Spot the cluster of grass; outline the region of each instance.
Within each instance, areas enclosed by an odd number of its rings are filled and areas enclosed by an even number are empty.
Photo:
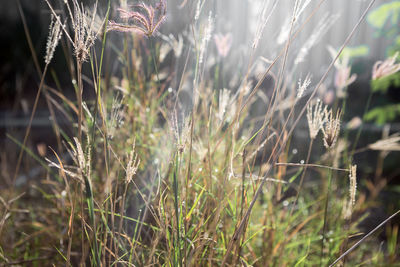
[[[267,16],[260,16],[259,26],[244,72],[236,82],[227,82],[232,77],[223,72],[229,61],[229,38],[225,36],[218,54],[211,49],[213,16],[201,1],[186,4],[193,13],[193,19],[184,38],[158,35],[155,28],[134,28],[146,25],[143,20],[134,20],[136,25],[109,23],[110,5],[104,18],[98,19],[95,13],[86,14],[79,2],[74,0],[71,5],[60,5],[70,25],[62,26],[65,19],[49,4],[54,19],[49,42],[45,66],[38,93],[47,97],[50,110],[56,109],[64,114],[74,126],[75,136],[68,136],[54,117],[52,121],[59,146],[42,159],[23,142],[13,139],[25,153],[34,157],[45,169],[44,178],[34,183],[30,193],[16,187],[2,191],[2,206],[0,259],[5,264],[47,265],[144,266],[327,266],[340,257],[340,264],[350,266],[359,264],[376,265],[398,261],[397,226],[386,227],[388,241],[383,249],[375,240],[366,239],[346,255],[347,250],[365,235],[356,225],[368,215],[367,210],[375,202],[363,193],[356,193],[356,172],[353,160],[355,150],[359,136],[349,141],[349,127],[339,127],[346,104],[345,97],[324,108],[319,101],[314,107],[315,96],[358,26],[357,24],[334,57],[322,78],[310,87],[309,76],[297,86],[287,75],[292,64],[290,54],[297,35],[318,11],[319,5],[301,15],[308,1],[295,1],[292,21],[286,42],[255,83],[251,83],[255,53]],[[62,94],[64,84],[53,88],[45,82],[48,67],[61,32],[65,36],[61,39],[76,94],[76,99],[69,99]],[[291,162],[294,157],[292,141],[298,123],[307,116],[310,128],[308,150],[299,152],[307,156],[301,164]],[[251,117],[253,103],[257,101],[263,80],[273,75],[273,86],[265,104],[266,110],[261,119]],[[139,10],[148,22],[162,15],[163,1],[142,6]],[[83,99],[83,91],[94,91],[94,99]],[[373,4],[373,0],[360,18],[360,24]],[[317,155],[311,155],[314,146],[321,146]],[[104,31],[108,29],[128,32]]]

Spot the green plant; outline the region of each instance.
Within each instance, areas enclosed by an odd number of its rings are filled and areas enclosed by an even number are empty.
[[[348,265],[385,257],[388,262],[396,262],[397,227],[391,229],[390,252],[387,257],[376,251],[372,242],[359,247],[357,253],[345,253],[355,241],[349,237],[361,235],[357,225],[367,214],[367,208],[373,204],[361,190],[356,197],[356,169],[349,154],[349,145],[340,134],[341,112],[334,114],[319,101],[313,109],[316,94],[342,54],[352,52],[346,46],[372,6],[372,1],[338,51],[333,54],[332,62],[311,91],[311,74],[295,83],[290,77],[296,38],[317,12],[323,0],[301,21],[310,1],[295,1],[287,40],[255,84],[250,84],[257,47],[268,12],[274,12],[266,3],[258,21],[259,25],[245,65],[230,61],[228,47],[214,54],[210,42],[217,19],[202,0],[187,6],[194,15],[184,32],[184,53],[175,53],[174,46],[165,42],[173,37],[158,38],[157,31],[165,16],[166,6],[164,1],[154,1],[136,6],[130,11],[120,2],[124,22],[107,25],[108,15],[112,18],[110,3],[105,17],[100,20],[101,30],[93,37],[92,27],[83,27],[85,18],[95,23],[94,13],[86,14],[81,4],[73,0],[73,13],[69,5],[63,6],[77,35],[83,31],[95,39],[77,53],[76,39],[70,39],[74,53],[65,48],[66,62],[75,62],[77,72],[70,72],[77,78],[76,99],[70,99],[59,90],[46,86],[48,96],[59,110],[70,119],[73,136],[64,135],[65,146],[47,156],[46,180],[33,182],[40,204],[36,205],[28,200],[18,198],[4,190],[2,228],[0,257],[7,265],[22,259],[27,262],[41,260],[59,265],[124,266],[216,266],[220,265],[267,266],[301,266],[326,265],[345,257]],[[311,138],[304,138],[306,162],[296,163],[294,131],[306,112]],[[265,97],[267,109],[261,118],[248,117],[256,99],[262,95],[262,82],[269,74],[275,77],[271,96]],[[244,70],[237,82],[223,71],[231,65]],[[10,136],[25,151],[43,165],[36,153]],[[83,88],[94,91],[95,98],[83,99]],[[356,79],[347,71],[345,84]],[[352,53],[358,56],[365,52],[363,48]],[[221,83],[228,88],[214,88]],[[28,215],[22,212],[22,207],[29,211]],[[51,11],[57,14],[47,0]]]

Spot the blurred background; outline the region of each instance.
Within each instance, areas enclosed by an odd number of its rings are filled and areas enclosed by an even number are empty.
[[[180,44],[192,42],[188,25],[197,14],[193,14],[200,7],[205,11],[199,14],[206,22],[208,17],[213,19],[213,35],[229,36],[232,43],[229,55],[225,60],[224,75],[228,87],[234,88],[246,69],[251,49],[257,42],[257,47],[254,58],[256,63],[251,67],[255,81],[286,43],[290,27],[290,20],[294,1],[262,0],[189,1],[185,0],[168,0],[168,17],[161,30],[158,38],[179,40]],[[10,159],[15,156],[9,151],[17,151],[15,144],[5,137],[7,133],[21,141],[27,124],[39,81],[38,68],[42,69],[44,65],[44,56],[50,20],[50,12],[45,2],[41,0],[22,0],[14,1],[0,0],[0,148]],[[368,5],[370,1],[356,0],[319,1],[310,0],[306,9],[293,29],[297,29],[315,10],[316,13],[292,44],[288,59],[295,64],[288,66],[287,83],[289,87],[295,85],[299,79],[311,73],[314,86],[327,68],[332,59],[328,46],[333,50],[338,50]],[[350,106],[345,115],[345,122],[361,115],[369,94],[372,69],[375,62],[393,54],[400,48],[399,27],[400,1],[388,1],[378,0],[374,5],[373,10],[357,30],[345,52],[350,59],[353,74],[357,74],[357,80],[348,88]],[[399,111],[381,108],[398,103],[400,96],[394,81],[384,88],[380,94],[375,94],[370,108],[381,107],[370,118],[369,123],[364,127],[373,135],[380,136],[385,123],[390,123],[391,131],[398,131]],[[35,147],[54,143],[46,100],[41,98],[31,133],[30,144]],[[52,85],[62,84],[64,94],[73,98],[74,93],[64,54],[67,43],[63,41],[63,46],[56,50],[56,58],[50,66],[52,76],[48,75],[47,82]],[[335,71],[332,70],[318,94],[328,104],[335,95],[334,83]],[[212,41],[209,47],[209,64],[215,64],[216,44]],[[59,124],[65,124],[66,134],[72,134],[68,121],[63,119],[61,113]],[[113,1],[111,19],[119,19],[116,9],[119,2]],[[307,136],[307,128],[304,122],[295,135]],[[105,14],[107,1],[100,1],[99,17]],[[116,46],[121,45],[117,33],[110,36]],[[109,64],[105,67],[116,75],[116,67]],[[94,1],[81,1],[87,6],[92,6]],[[268,82],[263,90],[268,97]],[[51,1],[57,7],[63,1]],[[274,67],[273,72],[277,73],[279,67]],[[182,59],[178,64],[184,66]],[[127,1],[130,5],[136,1]],[[86,97],[90,98],[90,91]]]
[[[21,111],[28,112],[32,98],[36,91],[38,80],[36,69],[25,33],[20,11],[23,12],[32,42],[33,48],[37,54],[38,64],[43,65],[43,59],[50,20],[50,13],[44,1],[40,0],[24,0],[14,1],[0,0],[0,19],[0,97],[1,121],[0,125],[4,134],[5,128],[12,126],[21,127],[25,123],[19,117]],[[232,35],[232,50],[229,56],[235,60],[231,60],[245,63],[248,56],[248,52],[261,28],[262,33],[257,51],[257,56],[261,56],[266,60],[272,60],[285,42],[290,26],[290,18],[293,5],[292,1],[237,0],[238,1],[228,0],[224,1],[200,1],[210,6],[204,9],[211,10],[215,19],[213,33],[228,34]],[[309,24],[318,27],[305,27],[296,39],[293,51],[309,50],[297,55],[289,55],[295,59],[296,66],[291,66],[291,74],[294,82],[302,75],[306,75],[305,70],[313,75],[313,80],[317,80],[325,71],[332,58],[328,51],[328,46],[338,50],[370,1],[356,0],[338,0],[336,1],[324,1]],[[378,0],[375,4],[375,9],[383,4],[394,3],[394,7],[387,7],[387,13],[383,12],[379,14],[383,23],[372,23],[368,21],[363,22],[350,42],[352,57],[353,72],[360,74],[358,82],[369,79],[374,61],[382,60],[389,55],[398,41],[399,13],[395,6],[398,1],[388,1]],[[175,37],[184,30],[192,17],[193,6],[198,1],[176,0],[168,0],[168,17],[161,32],[167,36],[172,33]],[[312,10],[319,5],[320,1],[312,0],[301,18],[300,23],[305,20]],[[64,67],[62,63],[56,63],[51,65],[55,72]],[[45,124],[40,118],[40,109],[34,125]],[[266,25],[259,25],[260,17],[264,17],[268,21]],[[333,73],[326,83],[328,88],[333,83]],[[99,9],[105,13],[105,1],[100,1],[104,7]],[[15,120],[6,122],[5,117],[9,118],[15,116]],[[57,56],[62,57],[62,50],[58,49]],[[87,5],[92,1],[82,1]],[[18,7],[19,2],[21,6],[21,11]],[[115,12],[113,16],[118,17]]]

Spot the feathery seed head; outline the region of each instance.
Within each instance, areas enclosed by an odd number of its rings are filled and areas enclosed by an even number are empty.
[[[349,195],[350,195],[349,199],[343,208],[343,215],[344,219],[350,219],[353,212],[353,208],[355,204],[356,188],[357,187],[356,180],[356,172],[357,166],[355,165],[350,165],[349,176]]]
[[[315,139],[318,134],[319,131],[321,130],[326,119],[325,115],[327,111],[327,107],[326,106],[324,107],[321,101],[318,99],[316,104],[315,105],[314,110],[311,105],[307,105],[307,118],[309,129],[310,137],[311,139]]]
[[[96,32],[94,29],[94,25],[96,16],[98,1],[95,2],[94,9],[93,13],[89,15],[89,12],[85,12],[83,6],[78,3],[78,0],[72,0],[73,8],[72,10],[68,1],[64,0],[64,3],[67,8],[71,23],[74,34],[73,39],[68,32],[67,28],[63,24],[62,29],[68,40],[72,43],[74,49],[74,53],[78,61],[82,63],[87,60],[90,50],[98,36],[102,27],[97,27],[100,29]],[[57,15],[51,4],[50,5],[49,0],[45,0],[51,11],[60,25],[61,25],[60,19]],[[105,21],[103,21],[102,24],[103,25]]]
[[[369,145],[368,144],[368,148],[372,150],[383,151],[400,151],[400,138],[399,133],[397,133],[377,141],[376,142]]]
[[[132,181],[133,177],[136,173],[138,169],[140,162],[140,160],[135,152],[135,141],[132,148],[132,149],[129,155],[128,161],[126,169],[126,183],[130,183]]]
[[[323,128],[322,129],[324,136],[323,138],[325,147],[329,149],[333,147],[335,145],[340,132],[340,122],[341,112],[342,111],[338,110],[335,117],[333,117],[333,113],[332,110],[327,111],[326,109],[325,112],[325,124]]]
[[[350,59],[348,55],[344,54],[342,54],[340,58],[334,64],[336,71],[334,82],[337,97],[342,98],[346,97],[346,88],[356,80],[357,76],[356,74],[351,74],[351,67],[349,63]],[[336,58],[338,51],[337,51],[333,48],[330,46],[328,46],[328,50],[331,55],[332,59]]]
[[[349,184],[350,184],[349,188],[350,196],[350,200],[353,207],[355,203],[356,189],[357,185],[356,176],[357,165],[352,165],[350,166],[349,179]]]
[[[300,99],[303,95],[306,90],[311,83],[311,76],[312,75],[308,74],[302,83],[301,78],[300,78],[298,82],[297,99]]]
[[[175,145],[179,153],[182,153],[184,150],[189,141],[191,130],[191,123],[190,117],[182,118],[181,121],[178,121],[178,115],[175,111],[174,113],[168,121],[172,135],[174,139],[175,143]]]
[[[197,2],[195,16],[194,18],[196,22],[198,19],[199,19],[201,10],[201,2],[203,1],[199,0]]]
[[[221,124],[225,121],[226,122],[231,122],[236,112],[236,101],[233,100],[234,96],[231,96],[231,91],[228,89],[223,88],[225,89],[220,90],[219,95],[219,100],[218,111],[216,115],[217,119],[219,120]]]
[[[342,98],[346,97],[346,94],[345,89],[356,80],[357,76],[356,74],[352,74],[350,77],[351,71],[351,67],[349,66],[344,66],[337,69],[335,77],[335,86],[337,90],[336,95],[337,93],[337,97]]]
[[[133,32],[141,34],[147,37],[153,36],[157,31],[166,18],[166,9],[167,9],[165,0],[160,0],[154,7],[150,5],[146,5],[144,2],[134,6],[139,10],[137,11],[129,11],[123,8],[119,8],[120,16],[122,19],[131,20],[134,24],[129,25],[117,23],[110,20],[107,31]]]
[[[321,20],[317,25],[315,29],[311,35],[303,45],[298,53],[294,63],[296,65],[303,62],[311,50],[318,42],[322,37],[322,36],[326,34],[336,21],[339,17],[339,15],[337,14],[329,15],[329,13],[326,13]]]
[[[220,34],[215,34],[214,37],[214,41],[217,48],[218,53],[222,58],[226,57],[229,52],[231,48],[232,42],[232,35],[229,33],[224,35]]]
[[[200,48],[199,63],[202,63],[203,61],[204,56],[208,43],[211,38],[212,30],[213,32],[214,21],[212,17],[212,12],[210,11],[208,19],[208,23],[206,27],[205,28],[201,44]]]
[[[47,42],[46,49],[45,63],[48,64],[50,63],[53,57],[55,50],[62,35],[62,28],[61,30],[62,25],[60,23],[60,19],[58,18],[54,18],[54,14],[51,17],[51,22],[49,30],[49,34]]]
[[[398,56],[399,52],[396,52],[392,57],[388,58],[384,61],[379,61],[374,64],[372,74],[372,79],[374,80],[388,76],[395,73],[400,70],[400,63],[395,64],[396,60]]]
[[[124,122],[124,112],[123,103],[124,97],[119,97],[118,95],[114,97],[111,109],[110,118],[107,123],[107,129],[108,139],[112,139],[119,128]]]

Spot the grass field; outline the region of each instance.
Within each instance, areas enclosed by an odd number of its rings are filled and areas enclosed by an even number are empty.
[[[113,1],[85,6],[78,0],[51,2],[45,0],[51,19],[45,59],[38,58],[35,46],[30,46],[40,80],[30,119],[22,139],[6,135],[18,148],[15,159],[2,152],[4,186],[0,186],[0,265],[9,266],[332,266],[397,266],[399,258],[398,229],[399,201],[383,202],[380,195],[392,178],[388,178],[384,162],[396,160],[400,137],[385,127],[381,137],[360,146],[360,142],[366,134],[364,118],[373,96],[372,90],[362,112],[347,122],[343,119],[352,109],[352,102],[348,98],[348,89],[358,78],[351,68],[352,59],[343,51],[373,8],[374,0],[362,12],[356,25],[349,25],[349,34],[340,46],[329,49],[331,63],[319,75],[296,69],[312,50],[312,35],[304,45],[295,37],[308,27],[321,27],[320,35],[329,28],[329,17],[317,25],[309,24],[310,19],[319,15],[320,0],[315,6],[306,0],[294,0],[286,37],[270,59],[263,58],[257,53],[264,30],[278,2],[265,1],[259,16],[253,41],[238,52],[232,34],[216,32],[216,25],[223,23],[206,1],[182,1],[180,8],[192,16],[182,33],[173,35],[163,31],[170,8],[166,0],[148,1],[129,6],[123,1]],[[55,140],[54,144],[33,147],[29,141],[34,130],[31,126],[39,102],[44,99],[50,114],[52,130],[47,134]],[[370,67],[371,83],[395,74],[400,68],[396,54]],[[27,161],[41,170],[37,178],[16,187],[16,182],[25,171]],[[54,71],[55,63],[64,66],[64,73]],[[240,53],[243,60],[236,60],[233,53]],[[373,217],[380,208],[384,215]],[[28,41],[30,25],[25,24]],[[60,125],[60,115],[67,124]],[[330,92],[321,93],[328,85]]]

